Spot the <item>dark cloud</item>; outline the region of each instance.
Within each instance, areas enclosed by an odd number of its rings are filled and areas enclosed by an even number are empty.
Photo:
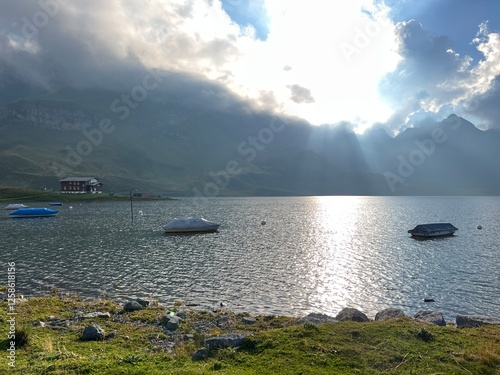
[[[290,89],[291,93],[290,99],[296,103],[314,103],[315,101],[312,95],[311,94],[310,90],[297,84],[293,84],[293,85],[286,86]]]

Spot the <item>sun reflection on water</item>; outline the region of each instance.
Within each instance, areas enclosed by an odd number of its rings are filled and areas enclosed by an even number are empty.
[[[359,272],[359,265],[356,252],[352,250],[357,248],[356,244],[359,233],[358,222],[363,201],[363,197],[341,196],[343,197],[317,197],[311,198],[311,205],[314,209],[312,222],[317,224],[315,228],[311,228],[310,235],[314,236],[317,245],[308,256],[310,263],[308,282],[314,291],[309,297],[309,303],[319,309],[326,309],[335,312],[341,307],[352,306],[358,292],[359,282],[352,282]]]

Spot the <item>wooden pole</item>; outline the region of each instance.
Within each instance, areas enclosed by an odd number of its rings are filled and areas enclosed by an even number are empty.
[[[130,191],[130,205],[131,213],[131,217],[132,223],[134,219],[133,215],[133,211],[132,196],[132,191]]]

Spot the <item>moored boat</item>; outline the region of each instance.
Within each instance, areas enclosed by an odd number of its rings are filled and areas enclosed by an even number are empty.
[[[177,219],[177,218],[162,227],[165,233],[191,233],[210,232],[214,232],[218,230],[220,224],[208,221],[203,218],[197,218]]]
[[[29,218],[44,217],[48,217],[55,216],[59,211],[47,208],[21,208],[15,211],[14,211],[9,214],[9,217],[14,218]]]
[[[425,238],[434,237],[451,236],[459,229],[449,223],[433,223],[429,224],[423,224],[417,225],[414,229],[408,230],[412,237],[423,237]]]
[[[16,210],[22,208],[28,208],[29,206],[23,204],[17,203],[13,203],[15,204],[10,204],[3,208],[6,210]]]

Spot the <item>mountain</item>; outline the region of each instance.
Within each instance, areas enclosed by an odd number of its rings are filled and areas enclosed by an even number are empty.
[[[297,118],[278,117],[269,111],[256,109],[207,83],[194,92],[187,92],[181,83],[168,90],[132,90],[128,93],[106,90],[76,90],[64,89],[41,95],[37,93],[14,100],[5,100],[0,106],[0,186],[59,189],[59,179],[71,176],[96,175],[103,183],[106,191],[122,192],[134,189],[152,193],[174,195],[336,195],[477,194],[498,194],[500,190],[499,156],[500,132],[480,130],[464,119],[453,116],[439,123],[423,122],[393,138],[381,129],[370,130],[359,136],[346,125],[314,127]]]

